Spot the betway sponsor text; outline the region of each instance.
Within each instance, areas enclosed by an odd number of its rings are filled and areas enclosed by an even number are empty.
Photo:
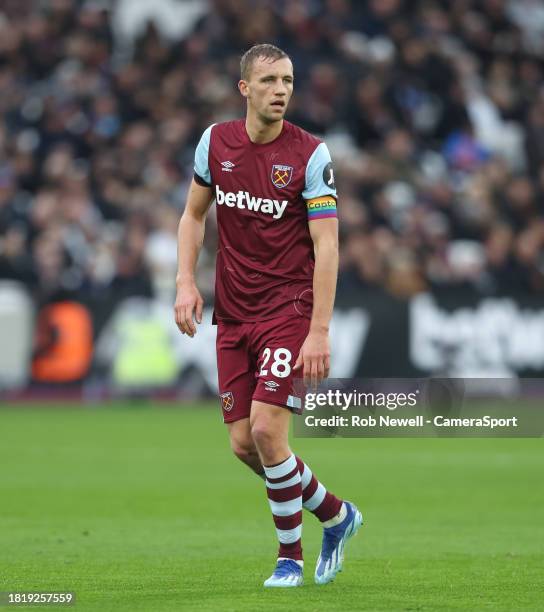
[[[273,219],[280,219],[282,216],[288,204],[288,200],[278,201],[280,200],[258,197],[254,196],[246,191],[239,190],[238,192],[223,192],[218,185],[215,186],[216,194],[216,203],[219,205],[225,205],[231,208],[245,209],[271,215]]]

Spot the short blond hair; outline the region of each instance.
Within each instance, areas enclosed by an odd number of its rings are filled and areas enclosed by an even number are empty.
[[[287,53],[272,44],[259,44],[253,46],[247,51],[243,55],[240,62],[240,69],[241,79],[247,81],[249,78],[254,61],[259,58],[270,59],[275,61],[281,59],[286,58],[290,59]]]

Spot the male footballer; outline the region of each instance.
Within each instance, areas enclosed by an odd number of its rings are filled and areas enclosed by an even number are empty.
[[[204,131],[195,153],[194,176],[178,231],[178,265],[175,319],[181,332],[193,337],[202,318],[203,300],[195,284],[194,271],[204,235],[205,221],[211,202],[215,199],[219,237],[217,258],[214,321],[217,325],[217,357],[219,388],[223,414],[234,454],[263,478],[280,545],[276,567],[264,587],[295,587],[303,583],[302,507],[314,514],[324,526],[322,547],[314,573],[317,584],[329,583],[342,568],[345,542],[361,527],[362,517],[355,505],[331,494],[287,444],[291,412],[301,412],[301,401],[293,387],[293,378],[302,374],[305,383],[316,387],[330,372],[329,325],[333,310],[338,264],[338,232],[334,176],[329,151],[323,142],[283,119],[293,91],[293,66],[287,54],[271,44],[254,45],[242,58],[239,91],[247,102],[247,118],[213,125]]]

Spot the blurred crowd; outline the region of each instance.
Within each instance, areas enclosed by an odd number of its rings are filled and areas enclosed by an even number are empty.
[[[404,298],[426,290],[468,291],[480,295],[544,293],[544,3],[538,0],[277,0],[210,0],[202,3],[202,14],[180,39],[165,35],[154,22],[148,22],[132,41],[114,29],[116,5],[94,0],[4,0],[0,6],[0,277],[23,280],[41,303],[63,293],[83,297],[150,295],[173,301],[177,225],[193,170],[194,147],[208,124],[243,116],[244,106],[237,90],[240,55],[255,42],[273,42],[289,53],[295,65],[295,92],[287,118],[328,141],[335,164],[341,221],[341,274],[338,291],[344,294],[363,286]],[[215,244],[214,217],[212,210],[199,271],[199,285],[209,298],[213,291]]]

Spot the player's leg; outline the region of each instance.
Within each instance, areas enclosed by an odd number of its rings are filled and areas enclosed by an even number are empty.
[[[297,456],[297,463],[301,477],[303,509],[309,511],[326,526],[333,526],[341,521],[345,514],[342,510],[342,501],[325,488],[308,466]],[[265,479],[265,472],[251,433],[250,418],[245,418],[238,421],[226,423],[229,433],[231,448],[236,457],[245,464],[261,478]]]
[[[342,571],[345,544],[358,530],[362,523],[362,517],[357,507],[349,501],[343,501],[328,491],[316,478],[310,469],[298,456],[297,461],[300,470],[303,490],[303,505],[320,520],[323,528],[322,548],[316,564],[314,579],[317,584],[325,584],[333,580],[338,572]]]
[[[241,324],[218,322],[216,345],[219,389],[224,423],[228,429],[231,449],[236,456],[258,474],[262,475],[263,471],[261,463],[251,435],[249,419],[250,415],[252,398],[256,383],[254,374],[255,366],[251,359],[248,345],[247,330],[245,325]]]
[[[250,422],[250,418],[244,418],[233,422],[226,423],[229,434],[231,448],[236,457],[246,465],[259,476],[264,478],[264,470],[256,447],[251,434]]]
[[[264,467],[280,463],[292,454],[288,444],[288,437],[290,418],[291,415],[290,410],[260,401],[253,400],[251,405],[250,426],[251,435],[261,461]]]
[[[326,489],[324,485],[317,479],[310,468],[302,459],[297,456],[297,463],[301,476],[301,481],[303,492],[303,507],[312,513],[325,526],[333,526],[336,522],[340,522],[345,514],[342,500]]]
[[[309,329],[309,321],[301,317],[285,317],[261,324],[259,328],[258,382],[253,397],[254,401],[267,402],[300,414],[302,399],[296,396],[292,368]],[[362,521],[361,515],[354,505],[339,498],[329,491],[319,482],[310,469],[301,459],[295,457],[301,478],[303,507],[313,513],[321,522],[324,528],[322,549],[316,565],[315,581],[321,584],[331,581],[342,568],[344,546],[347,539],[356,533]]]
[[[222,397],[223,417],[228,429],[231,448],[236,457],[244,463],[260,477],[264,478],[264,470],[252,437],[249,416],[252,396],[255,390],[257,382],[252,369],[247,344],[244,340],[245,328],[239,325],[219,323],[217,341],[217,351],[220,391]],[[302,460],[297,459],[302,477],[303,495],[303,507],[311,512],[322,522],[327,521],[338,514],[341,502],[323,487]],[[304,318],[301,325],[297,319],[296,328],[301,331],[299,341],[305,337],[307,324]],[[274,353],[283,342],[277,341],[273,345]],[[272,387],[266,387],[264,392],[276,389]]]
[[[301,477],[303,509],[309,511],[326,526],[333,526],[341,521],[345,514],[342,510],[342,501],[325,488],[308,466],[297,456],[297,463]],[[252,436],[249,417],[237,421],[226,423],[229,433],[231,448],[236,457],[250,468],[256,474],[264,479],[265,475],[264,469]]]
[[[278,561],[272,576],[263,584],[268,587],[294,587],[302,584],[302,547],[301,543],[302,521],[302,491],[300,474],[296,460],[288,445],[288,437],[290,412],[284,408],[258,401],[253,401],[251,409],[251,433],[263,465],[266,477],[266,490],[279,542]]]
[[[314,577],[317,584],[325,584],[332,581],[343,566],[345,544],[358,530],[362,523],[362,517],[356,506],[348,501],[343,501],[330,492],[319,482],[310,469],[299,457],[294,456],[287,444],[288,418],[289,413],[283,408],[254,401],[252,405],[252,434],[264,467],[268,496],[280,544],[278,555],[278,565],[274,573],[264,585],[269,586],[295,586],[299,584],[298,569],[292,564],[284,563],[283,559],[292,559],[302,563],[301,529],[302,525],[301,509],[303,505],[320,520],[323,527],[322,548],[316,564]],[[293,478],[292,469],[295,463],[300,476],[300,489],[297,477]],[[283,509],[278,501],[296,505]],[[279,423],[275,418],[277,413],[281,418]],[[280,477],[276,484],[274,476]],[[287,428],[280,427],[287,422]],[[287,412],[287,420],[283,415]]]
[[[257,385],[252,399],[282,407],[285,412],[301,413],[301,398],[297,397],[293,382],[294,378],[292,368],[309,330],[309,319],[299,316],[277,318],[276,320],[260,323],[258,337],[260,348],[257,358],[258,370]],[[297,458],[303,491],[303,507],[312,513],[324,524],[331,526],[342,517],[342,501],[329,491],[317,479],[310,469],[301,459]],[[285,452],[286,445],[281,452]]]

